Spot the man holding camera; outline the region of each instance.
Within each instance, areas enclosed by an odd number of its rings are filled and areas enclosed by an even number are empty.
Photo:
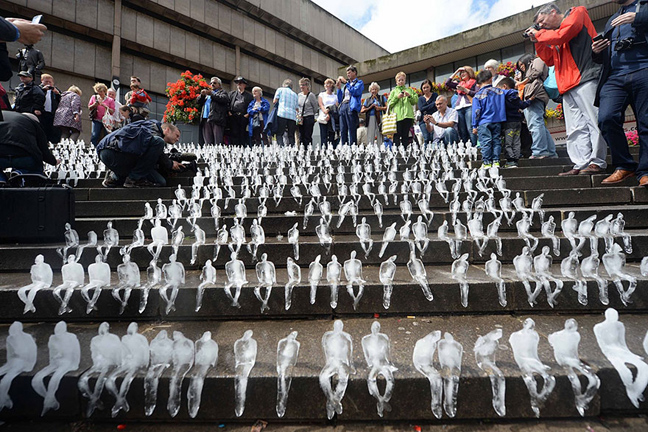
[[[48,139],[52,143],[57,143],[60,141],[61,133],[59,129],[53,126],[54,116],[60,102],[61,96],[60,90],[55,86],[53,76],[49,74],[42,74],[40,87],[45,95],[44,109],[39,119]]]
[[[601,131],[609,146],[613,164],[617,170],[601,182],[605,185],[617,184],[629,177],[637,176],[641,186],[648,186],[648,0],[615,0],[622,8],[607,21],[604,34],[596,37],[592,46],[595,61],[604,65],[597,91],[596,106],[600,105],[599,116],[599,124]],[[640,148],[639,163],[635,162],[628,149],[628,144],[623,127],[627,105],[632,107],[636,117]]]
[[[359,122],[359,115],[362,105],[361,99],[364,88],[364,82],[357,78],[357,70],[353,65],[346,68],[347,76],[346,81],[342,76],[338,77],[336,84],[337,89],[338,101],[340,105],[339,111],[340,125],[340,143],[343,144],[347,143],[351,145],[357,141],[357,130]]]
[[[598,109],[593,105],[596,93],[596,81],[599,76],[600,66],[592,60],[592,40],[597,34],[585,7],[581,6],[571,8],[564,15],[555,4],[551,3],[539,8],[534,20],[536,25],[528,29],[526,33],[535,44],[537,55],[549,66],[555,66],[555,72],[558,89],[563,97],[563,109],[565,118],[567,137],[567,150],[574,167],[561,175],[596,174],[604,172],[606,167],[606,144],[598,127]]]

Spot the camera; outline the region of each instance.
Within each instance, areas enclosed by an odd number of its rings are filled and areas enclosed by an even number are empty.
[[[527,30],[521,35],[525,38],[529,38],[530,36],[530,35]],[[539,24],[535,24],[531,27],[536,30],[540,30],[540,28]]]
[[[635,41],[633,37],[628,37],[630,38],[625,38],[616,42],[614,47],[615,51],[624,51],[629,49],[634,45]]]

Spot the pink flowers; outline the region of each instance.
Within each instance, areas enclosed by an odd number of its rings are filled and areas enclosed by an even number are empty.
[[[626,138],[629,146],[635,146],[639,144],[639,138],[638,133],[635,129],[634,131],[629,131],[625,132]]]

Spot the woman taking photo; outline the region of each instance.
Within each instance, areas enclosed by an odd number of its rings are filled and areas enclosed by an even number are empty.
[[[373,143],[375,142],[382,143],[382,136],[380,130],[380,124],[382,112],[386,110],[383,96],[378,94],[380,87],[376,82],[372,82],[369,87],[370,95],[365,101],[360,112],[365,114],[367,129],[367,138],[369,143]]]
[[[409,142],[409,135],[414,119],[414,112],[413,105],[416,105],[418,101],[418,96],[415,90],[406,86],[406,74],[401,71],[395,77],[397,86],[391,92],[388,99],[388,104],[389,110],[395,112],[397,121],[397,131],[394,137],[394,144],[400,144],[407,145]]]
[[[474,70],[469,66],[465,66],[460,68],[446,81],[445,85],[454,91],[458,97],[456,103],[452,108],[457,112],[458,118],[458,130],[460,138],[466,144],[470,141],[472,146],[476,146],[477,142],[477,135],[472,133],[472,100],[476,92],[476,82]]]
[[[439,95],[435,92],[432,92],[432,84],[430,80],[427,79],[422,83],[421,88],[423,95],[418,98],[418,109],[420,112],[420,120],[419,124],[423,137],[423,143],[426,144],[431,143],[434,139],[434,129],[430,133],[427,129],[424,119],[426,115],[431,115],[437,111],[436,104],[436,99]]]
[[[96,94],[91,97],[88,106],[90,110],[92,123],[91,143],[96,147],[99,141],[106,133],[102,120],[106,112],[110,112],[110,116],[114,114],[115,110],[114,100],[107,95],[107,86],[102,83],[97,83],[92,87]]]
[[[320,115],[318,117],[318,121],[320,129],[321,144],[324,145],[331,143],[336,144],[335,135],[336,125],[338,118],[338,113],[337,109],[338,103],[337,95],[334,91],[335,81],[331,78],[326,79],[324,84],[326,90],[322,92],[318,95],[318,103],[320,111]]]
[[[517,61],[516,87],[523,87],[522,96],[522,100],[531,100],[531,105],[524,110],[525,117],[529,131],[532,137],[532,144],[531,148],[532,154],[531,159],[553,157],[557,156],[554,141],[545,125],[544,120],[545,109],[549,100],[549,96],[544,88],[544,81],[548,75],[548,68],[542,59],[536,58],[530,54],[525,54]]]

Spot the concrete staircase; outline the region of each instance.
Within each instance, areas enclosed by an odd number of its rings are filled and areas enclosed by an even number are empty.
[[[79,376],[91,366],[90,343],[101,321],[109,321],[112,332],[122,337],[130,321],[138,321],[140,330],[150,341],[161,329],[182,331],[186,337],[196,340],[208,329],[220,348],[218,364],[208,373],[203,391],[201,408],[195,422],[248,421],[258,418],[278,420],[275,410],[277,385],[276,358],[277,342],[296,329],[301,346],[284,420],[318,424],[326,419],[326,400],[317,379],[324,362],[320,337],[332,328],[334,319],[342,319],[353,340],[355,374],[350,378],[339,422],[370,421],[436,420],[430,408],[430,386],[426,377],[417,372],[411,361],[415,342],[432,331],[450,332],[464,349],[457,404],[456,419],[500,419],[492,407],[490,381],[474,360],[473,347],[478,337],[498,328],[503,330],[502,345],[508,346],[508,338],[529,317],[534,318],[540,338],[539,355],[558,383],[541,412],[541,417],[578,418],[568,372],[556,363],[546,335],[562,329],[566,318],[576,317],[581,335],[579,355],[601,378],[601,387],[585,415],[590,416],[647,413],[647,402],[635,408],[630,402],[617,372],[601,353],[591,328],[602,320],[606,307],[619,309],[630,351],[644,356],[642,343],[648,327],[648,279],[639,275],[639,261],[648,254],[648,192],[631,179],[615,187],[600,186],[604,175],[564,177],[555,175],[571,166],[563,149],[558,159],[522,160],[518,169],[501,170],[508,188],[521,194],[529,208],[533,199],[543,193],[546,217],[554,216],[561,245],[560,256],[554,256],[553,274],[566,282],[554,308],[547,303],[544,292],[532,307],[511,263],[525,243],[505,221],[501,225],[503,276],[506,282],[507,305],[500,306],[495,285],[484,273],[484,264],[496,247],[491,241],[482,257],[471,238],[463,242],[461,252],[470,254],[468,307],[461,306],[459,282],[451,278],[452,259],[446,242],[437,238],[436,229],[446,220],[451,227],[453,218],[444,199],[434,190],[429,201],[435,216],[429,228],[430,244],[422,258],[434,299],[429,303],[405,267],[409,258],[409,243],[396,239],[379,258],[384,228],[395,222],[398,230],[404,222],[391,194],[382,217],[382,229],[366,196],[359,201],[358,223],[364,217],[372,227],[373,248],[366,258],[349,215],[337,230],[337,186],[322,190],[332,205],[334,216],[331,228],[334,240],[329,253],[320,244],[314,229],[320,223],[317,210],[303,230],[303,210],[310,197],[305,194],[301,207],[290,195],[288,184],[278,207],[271,198],[267,200],[268,216],[262,219],[267,242],[259,247],[258,256],[266,252],[277,268],[277,281],[264,314],[253,290],[257,285],[253,258],[244,245],[238,258],[245,262],[249,284],[243,287],[239,301],[242,308],[233,307],[223,289],[226,280],[224,265],[230,259],[228,247],[223,246],[214,265],[217,272],[217,286],[206,288],[200,312],[194,310],[201,266],[214,256],[215,228],[208,201],[203,204],[203,217],[197,222],[207,235],[207,243],[199,248],[197,265],[189,265],[193,240],[187,220],[179,220],[187,236],[177,255],[187,270],[186,282],[176,300],[176,310],[167,314],[157,289],[150,290],[147,306],[141,314],[138,309],[143,290],[134,289],[123,315],[108,288],[99,296],[98,310],[86,315],[86,304],[77,289],[70,302],[73,312],[62,317],[57,314],[59,304],[48,289],[37,293],[34,313],[23,314],[23,304],[17,296],[17,289],[29,283],[29,267],[40,252],[55,271],[54,286],[61,284],[59,245],[4,245],[0,246],[0,349],[4,349],[9,323],[20,319],[39,344],[39,357],[33,372],[17,376],[10,390],[14,409],[0,411],[0,419],[37,419],[43,400],[31,389],[31,377],[48,363],[47,341],[57,320],[65,319],[82,344],[81,369],[63,378],[57,396],[62,408],[48,413],[46,418],[70,421],[84,419],[86,402],[76,387]],[[572,282],[560,277],[560,261],[568,255],[570,244],[560,231],[560,223],[572,211],[579,222],[595,213],[600,218],[621,212],[625,215],[626,232],[632,235],[633,252],[627,256],[627,270],[640,280],[629,307],[623,305],[613,284],[609,285],[610,305],[599,302],[597,282],[588,279],[588,305],[580,305]],[[163,189],[103,189],[98,179],[80,180],[75,188],[77,218],[74,226],[84,243],[90,229],[101,235],[109,219],[119,232],[122,245],[129,243],[147,201],[154,207],[158,197],[169,205],[178,184],[191,191],[192,178],[177,176]],[[391,359],[397,368],[391,411],[378,418],[375,399],[367,393],[367,367],[360,342],[377,318],[391,341]],[[308,265],[320,254],[324,268],[334,253],[342,264],[353,250],[363,262],[365,290],[356,310],[344,284],[340,286],[336,308],[330,305],[331,290],[324,276],[317,289],[315,305],[309,303]],[[234,343],[249,328],[258,342],[258,358],[249,379],[245,414],[236,418],[234,410]],[[506,419],[534,418],[527,390],[510,348],[499,353],[498,364],[506,378]],[[170,373],[167,369],[160,382],[157,408],[150,418],[143,413],[143,374],[135,378],[128,396],[131,411],[117,415],[118,421],[172,421],[166,409]],[[294,253],[285,233],[299,222],[302,282],[294,288],[290,310],[285,308],[284,286],[287,282],[286,259]],[[383,308],[383,285],[379,279],[379,265],[391,255],[396,255],[397,270],[389,309]],[[145,280],[151,255],[142,247],[131,253]],[[236,200],[218,202],[224,213],[220,223],[231,227]],[[252,219],[257,216],[258,199],[246,199],[248,217],[243,221],[248,237]],[[110,419],[110,408],[115,401],[104,390],[103,401],[106,408],[93,414],[92,419]],[[182,408],[174,421],[189,421],[186,396],[190,372],[183,386]],[[122,261],[117,248],[112,248],[108,260],[116,283],[116,266]],[[532,233],[540,239],[536,254],[552,240],[542,237],[536,214]],[[397,177],[401,183],[404,171],[415,162],[399,158]],[[95,251],[86,248],[81,261],[85,268],[94,261]],[[172,248],[168,246],[162,251],[159,266],[167,262]],[[147,220],[143,226],[149,243],[151,223]],[[494,219],[490,213],[484,213],[484,228]],[[412,197],[414,222],[420,213]],[[465,224],[467,215],[460,211],[458,218]],[[599,241],[599,255],[604,253],[603,241]],[[600,274],[609,280],[602,264]],[[589,242],[582,251],[589,255]],[[441,421],[451,421],[445,412]]]

